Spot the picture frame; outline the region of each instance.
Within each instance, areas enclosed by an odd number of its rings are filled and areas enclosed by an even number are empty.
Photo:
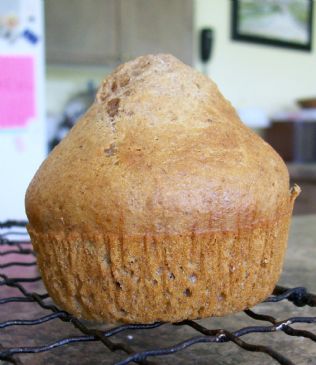
[[[232,16],[231,25],[231,36],[233,40],[280,47],[288,48],[305,51],[312,51],[312,38],[313,0],[231,0],[231,12]]]

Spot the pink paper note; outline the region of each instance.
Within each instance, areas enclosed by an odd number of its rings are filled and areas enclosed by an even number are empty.
[[[0,56],[0,129],[9,128],[17,128],[26,126],[29,119],[35,116],[35,91],[34,68],[34,61],[32,57],[18,56]]]

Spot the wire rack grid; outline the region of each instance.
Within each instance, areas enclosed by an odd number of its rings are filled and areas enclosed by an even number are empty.
[[[40,275],[14,277],[6,272],[13,268],[24,274],[27,268],[35,268],[36,260],[29,238],[25,229],[26,222],[8,221],[0,224],[0,292],[6,294],[8,290],[13,289],[19,292],[19,295],[0,295],[0,307],[18,304],[23,305],[29,303],[42,309],[46,314],[35,318],[17,319],[6,319],[0,323],[0,360],[15,364],[23,364],[23,355],[46,353],[54,349],[81,343],[98,342],[104,346],[104,357],[111,357],[111,353],[120,353],[120,359],[111,363],[117,365],[124,365],[132,363],[145,364],[156,364],[161,363],[160,357],[178,353],[197,344],[206,344],[233,343],[242,349],[251,352],[263,353],[275,360],[275,362],[284,365],[294,365],[292,361],[280,352],[268,346],[250,343],[241,338],[250,334],[267,334],[279,331],[289,336],[303,337],[315,342],[316,334],[304,329],[293,328],[293,324],[311,324],[316,323],[316,317],[295,316],[280,320],[269,314],[260,314],[250,309],[243,312],[248,316],[259,323],[266,321],[265,325],[246,326],[233,331],[222,328],[209,329],[197,321],[187,320],[169,325],[171,330],[181,327],[188,327],[195,331],[195,335],[187,338],[177,343],[147,350],[134,350],[128,342],[117,339],[118,335],[127,332],[136,331],[142,331],[143,336],[146,336],[145,330],[152,330],[168,324],[159,322],[151,324],[128,324],[105,329],[98,326],[93,327],[56,307],[47,293],[40,293],[31,291],[33,284],[37,288],[42,285]],[[8,328],[29,327],[38,326],[55,320],[59,320],[76,329],[79,335],[65,336],[59,335],[58,339],[48,343],[12,347],[1,343],[1,332]],[[286,300],[296,307],[309,306],[316,307],[316,295],[307,292],[304,287],[288,288],[277,286],[272,295],[264,302],[275,303]],[[21,308],[19,312],[13,309],[10,313],[17,316],[22,314]]]

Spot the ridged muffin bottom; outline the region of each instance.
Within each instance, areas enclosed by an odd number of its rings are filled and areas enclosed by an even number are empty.
[[[177,322],[186,319],[194,319],[212,316],[221,316],[251,307],[266,298],[272,291],[279,277],[282,268],[288,233],[289,214],[274,221],[250,229],[242,229],[237,232],[223,232],[195,233],[179,235],[145,235],[133,236],[108,234],[104,232],[83,232],[79,231],[39,233],[29,227],[34,248],[37,254],[38,265],[47,290],[57,305],[78,317],[105,322],[122,322],[149,323],[157,321]]]

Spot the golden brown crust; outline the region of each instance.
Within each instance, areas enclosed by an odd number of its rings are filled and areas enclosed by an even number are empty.
[[[288,212],[289,186],[288,172],[282,160],[272,148],[241,123],[233,108],[222,96],[213,82],[171,56],[162,55],[141,57],[122,66],[105,80],[99,91],[96,102],[69,134],[52,152],[37,173],[28,189],[26,197],[26,209],[31,225],[41,231],[72,230],[85,225],[87,229],[103,229],[108,232],[131,235],[148,233],[174,233],[233,230],[267,221]]]
[[[116,320],[144,322],[159,320],[177,321],[182,319],[226,314],[255,304],[271,292],[280,272],[295,192],[290,195],[288,174],[285,164],[272,148],[242,124],[233,108],[220,93],[213,82],[169,55],[143,56],[120,67],[102,83],[94,104],[67,136],[52,152],[33,178],[26,195],[26,209],[29,220],[29,230],[38,255],[39,265],[48,290],[57,303],[71,312],[84,317],[112,322]],[[268,261],[266,266],[261,263],[265,256]],[[174,280],[167,277],[172,271]],[[129,264],[130,258],[138,261]]]

